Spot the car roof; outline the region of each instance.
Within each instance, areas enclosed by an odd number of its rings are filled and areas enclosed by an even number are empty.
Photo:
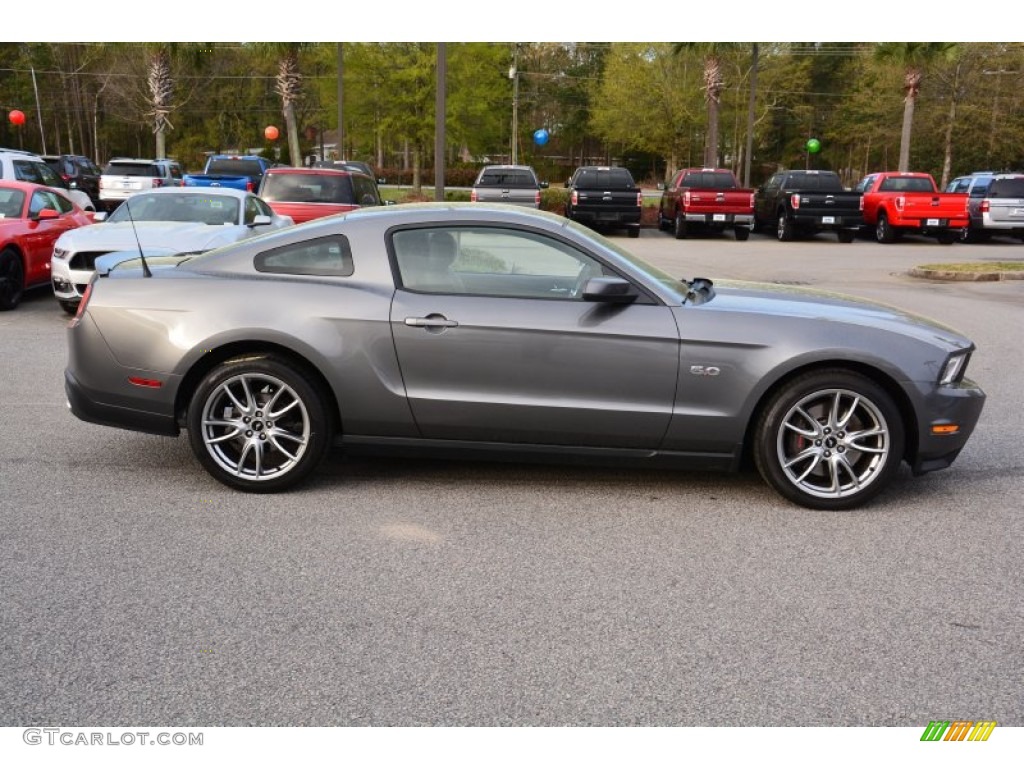
[[[238,189],[230,187],[178,187],[160,187],[141,191],[134,194],[129,199],[143,195],[159,195],[176,194],[212,196],[230,196],[242,199],[251,196],[251,193]]]
[[[59,192],[59,190],[49,186],[28,182],[13,180],[2,179],[0,182],[0,187],[12,189],[17,189],[29,193],[40,190]]]
[[[361,172],[355,169],[329,168],[286,167],[275,167],[267,170],[266,175],[311,175],[334,176],[350,176],[354,173],[359,175]]]

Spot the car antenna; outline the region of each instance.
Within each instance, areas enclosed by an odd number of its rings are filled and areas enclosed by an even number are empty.
[[[152,273],[149,268],[145,258],[141,244],[137,232],[135,223],[131,213],[130,204],[130,198],[126,198],[123,203],[126,208],[127,214],[132,226],[132,231],[137,243],[138,248],[143,271],[143,276],[147,278],[152,277]]]

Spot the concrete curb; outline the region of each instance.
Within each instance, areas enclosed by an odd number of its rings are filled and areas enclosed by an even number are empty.
[[[999,271],[965,272],[917,268],[911,268],[908,273],[912,277],[937,280],[978,282],[1008,280],[1024,280],[1024,271]]]

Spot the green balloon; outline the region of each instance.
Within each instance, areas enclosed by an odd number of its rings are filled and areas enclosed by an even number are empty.
[[[812,138],[807,141],[806,147],[808,151],[813,154],[819,152],[821,148],[821,144],[819,140],[815,138]]]

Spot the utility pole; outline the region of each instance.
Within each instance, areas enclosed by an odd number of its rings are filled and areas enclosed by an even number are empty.
[[[31,72],[37,110],[37,114],[42,145],[42,154],[48,154],[46,144],[40,100],[34,67],[31,67]]]
[[[518,163],[518,79],[519,73],[518,69],[519,47],[519,43],[515,43],[514,54],[514,62],[509,72],[509,78],[513,80],[513,99],[512,122],[512,132],[511,163],[514,165]]]
[[[337,42],[337,123],[338,127],[337,132],[337,159],[342,160],[346,159],[345,147],[343,97],[344,90],[343,85],[343,43]],[[323,150],[321,147],[321,160],[327,160],[323,155]]]
[[[445,134],[446,100],[446,44],[440,41],[437,45],[436,97],[435,110],[435,139],[434,162],[435,173],[434,190],[434,198],[436,202],[442,202],[445,198],[444,180],[445,174],[445,151],[446,141]]]

